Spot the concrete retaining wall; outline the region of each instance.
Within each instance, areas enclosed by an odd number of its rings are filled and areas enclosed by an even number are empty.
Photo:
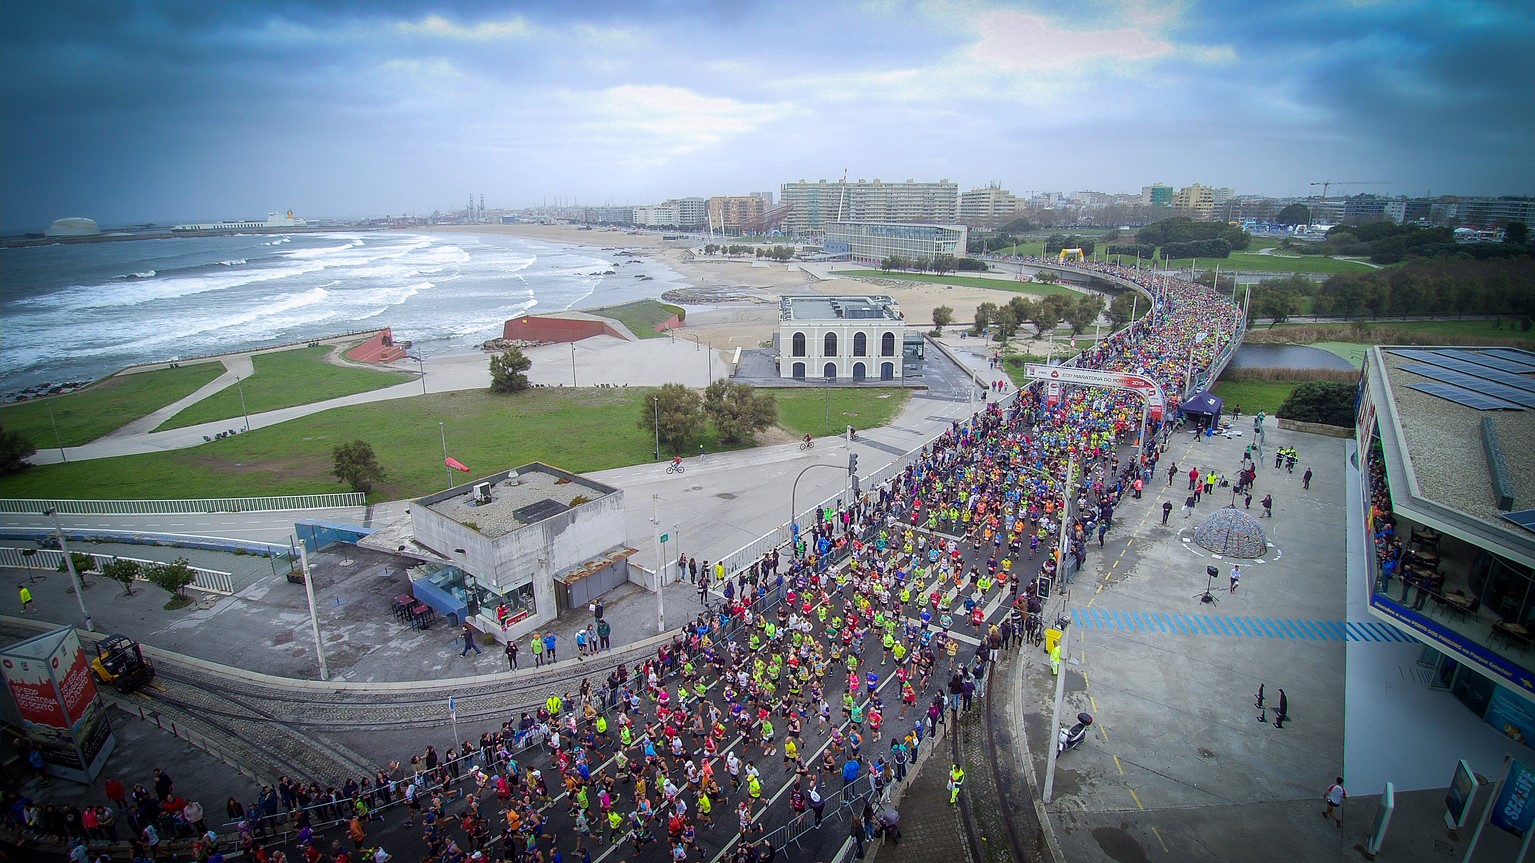
[[[391,362],[406,356],[407,350],[393,343],[392,328],[385,328],[363,343],[345,352],[345,358],[356,362],[375,363]]]

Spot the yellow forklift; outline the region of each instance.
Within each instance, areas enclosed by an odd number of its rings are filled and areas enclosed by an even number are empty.
[[[153,665],[143,654],[139,643],[122,634],[112,634],[98,641],[96,646],[97,656],[90,662],[95,675],[102,684],[110,684],[120,692],[130,693],[145,685],[153,678],[155,673]]]

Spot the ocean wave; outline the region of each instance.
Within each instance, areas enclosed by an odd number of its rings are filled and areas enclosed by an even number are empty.
[[[226,267],[233,266],[243,265],[248,263],[247,259],[243,258],[239,258],[237,259],[219,261],[218,264]]]
[[[122,274],[112,277],[117,280],[144,279],[154,278],[157,274],[157,270],[147,270],[147,271]]]

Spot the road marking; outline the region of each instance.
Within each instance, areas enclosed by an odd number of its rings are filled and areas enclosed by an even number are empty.
[[[1133,799],[1136,804],[1138,809],[1144,811],[1145,808],[1138,796],[1133,788],[1131,788],[1126,790],[1128,790]]]
[[[1124,771],[1121,763],[1117,756],[1111,754],[1111,758],[1112,757],[1120,775],[1122,776],[1124,775]]]
[[[1170,853],[1159,831],[1155,825],[1150,828],[1158,840],[1165,853]]]

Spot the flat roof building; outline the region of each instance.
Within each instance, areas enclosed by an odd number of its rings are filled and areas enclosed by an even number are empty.
[[[1535,407],[1535,353],[1515,349],[1374,347],[1367,353],[1356,418],[1360,487],[1358,497],[1350,500],[1350,524],[1360,525],[1356,540],[1366,552],[1351,561],[1350,583],[1363,593],[1370,614],[1387,621],[1428,648],[1418,662],[1433,668],[1429,677],[1481,719],[1527,747],[1535,736],[1535,579]]]
[[[857,221],[842,221],[826,223],[823,249],[828,256],[844,256],[852,260],[876,265],[888,257],[896,256],[909,261],[920,259],[930,260],[941,254],[957,258],[965,256],[968,239],[968,228],[963,225],[947,225]]]
[[[854,182],[821,180],[815,183],[801,181],[781,184],[780,204],[793,207],[784,224],[785,232],[793,234],[819,234],[832,221],[849,221],[951,223],[956,219],[958,184],[950,181],[886,183],[878,179],[867,181],[861,179]]]
[[[425,563],[410,570],[415,598],[484,631],[502,632],[496,609],[507,606],[505,637],[514,637],[556,617],[562,611],[585,604],[629,579],[627,558],[636,551],[627,547],[623,490],[536,462],[413,500],[410,519],[415,541],[453,564]]]
[[[902,376],[906,328],[898,304],[889,296],[807,296],[782,296],[779,337],[779,370],[781,378],[792,379],[816,378],[859,381],[870,379],[895,380]]]

